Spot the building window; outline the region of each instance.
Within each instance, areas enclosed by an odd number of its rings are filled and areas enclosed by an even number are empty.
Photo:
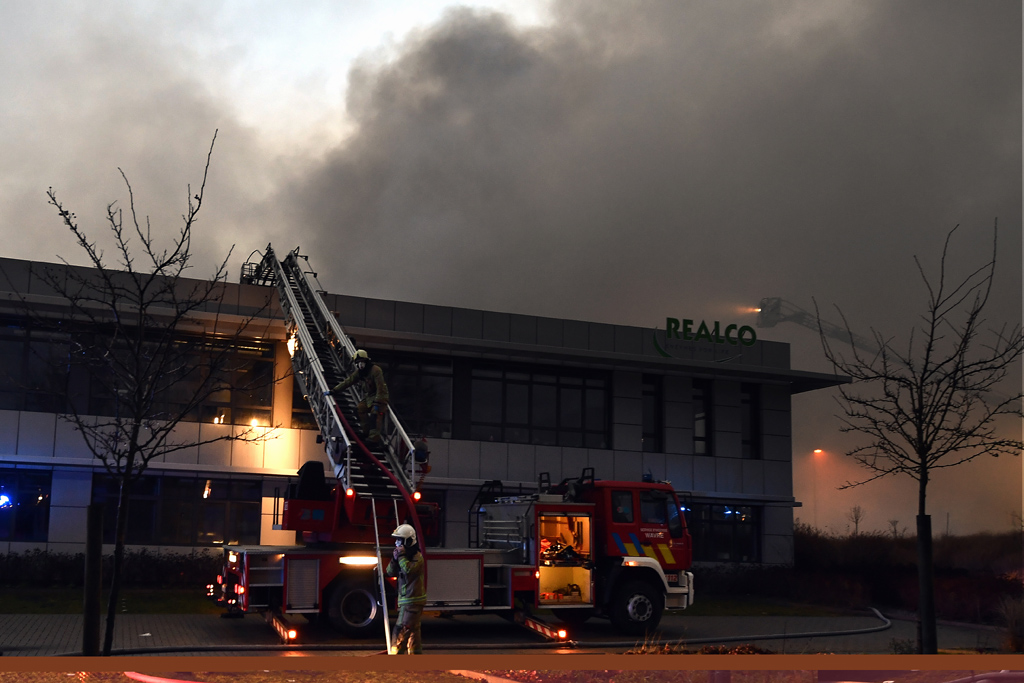
[[[256,544],[260,541],[262,485],[258,480],[209,479],[189,477],[144,476],[135,482],[128,504],[129,509],[126,543],[136,545],[227,545]],[[104,503],[104,543],[113,543],[115,539],[118,492],[118,481],[112,477],[104,475],[93,477],[93,503]]]
[[[52,472],[39,470],[0,470],[0,541],[37,542],[46,542],[48,538],[49,511],[52,480]]]
[[[761,459],[760,387],[760,385],[743,383],[741,387],[741,457],[748,459]]]
[[[685,509],[687,525],[693,539],[694,561],[753,563],[760,562],[760,508],[752,506],[744,506],[691,503]]]
[[[451,438],[452,424],[452,365],[450,360],[371,351],[371,357],[384,371],[392,408],[407,433],[411,436]]]
[[[291,429],[310,429],[315,430],[319,429],[311,407],[296,376],[293,376],[293,385],[291,419]]]
[[[642,382],[642,451],[647,452],[662,452],[662,414],[663,410],[662,391],[662,376],[643,375]]]
[[[608,395],[609,382],[607,377],[595,374],[565,372],[554,368],[547,372],[532,372],[527,369],[482,366],[470,368],[469,438],[474,440],[607,449],[609,440]]]
[[[692,382],[693,391],[692,395],[693,417],[694,451],[695,455],[713,455],[713,411],[712,380],[694,378]]]

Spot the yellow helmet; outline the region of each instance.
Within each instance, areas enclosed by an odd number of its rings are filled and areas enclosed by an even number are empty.
[[[364,362],[368,363],[371,362],[370,358],[367,352],[363,349],[359,349],[354,353],[353,358],[353,362]]]

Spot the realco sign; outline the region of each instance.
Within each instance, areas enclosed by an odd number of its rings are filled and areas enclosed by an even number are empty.
[[[683,319],[681,327],[679,319],[672,318],[666,318],[666,339],[681,339],[685,341],[699,341],[703,340],[719,344],[751,346],[756,342],[756,333],[753,327],[745,325],[740,327],[735,324],[729,324],[724,329],[724,333],[720,333],[721,322],[715,321],[710,329],[705,321],[700,321],[696,331],[692,330],[695,320]]]
[[[681,320],[669,317],[666,321],[665,332],[665,347],[671,349],[673,341],[678,340],[690,342],[697,342],[704,341],[717,344],[752,346],[756,341],[756,333],[753,327],[730,324],[723,327],[719,321],[714,321],[710,327],[706,321],[696,321],[689,319]],[[673,358],[659,343],[656,328],[653,340],[655,348],[662,357]]]

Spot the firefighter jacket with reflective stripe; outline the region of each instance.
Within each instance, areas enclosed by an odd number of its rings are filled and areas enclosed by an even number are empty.
[[[421,553],[417,552],[410,558],[404,553],[400,555],[397,561],[393,560],[389,563],[386,572],[388,576],[398,576],[398,604],[403,605],[421,603],[425,603],[427,598],[425,584],[425,561]]]
[[[379,366],[374,364],[365,374],[357,370],[344,380],[333,388],[331,392],[338,392],[358,382],[362,383],[361,389],[363,390],[364,397],[368,402],[386,404],[389,400],[389,394],[387,386],[384,380],[383,372]]]

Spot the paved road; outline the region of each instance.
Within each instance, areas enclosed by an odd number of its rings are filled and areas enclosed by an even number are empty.
[[[664,617],[660,630],[660,641],[675,644],[682,642],[694,648],[707,643],[745,642],[779,653],[893,654],[893,643],[908,645],[916,640],[916,623],[904,620],[893,620],[887,628],[868,633],[841,635],[792,636],[800,634],[876,629],[886,624],[876,616],[808,617],[689,617],[682,615]],[[120,615],[116,620],[114,650],[121,654],[262,656],[295,654],[295,647],[284,651],[275,632],[259,617],[251,614],[243,619],[222,619],[215,615]],[[446,618],[424,618],[423,635],[428,654],[493,654],[574,652],[589,653],[622,653],[636,644],[636,639],[625,639],[612,633],[607,621],[596,619],[572,631],[572,637],[582,645],[574,649],[552,649],[544,646],[535,635],[496,616]],[[81,653],[82,619],[80,615],[5,615],[0,621],[0,650],[6,656],[49,656]],[[998,628],[943,624],[939,630],[939,648],[973,651],[996,651],[1002,643],[1003,635]],[[321,655],[364,655],[383,648],[383,643],[343,639],[328,629],[304,625],[300,635],[309,652]],[[762,637],[786,634],[786,639]]]

